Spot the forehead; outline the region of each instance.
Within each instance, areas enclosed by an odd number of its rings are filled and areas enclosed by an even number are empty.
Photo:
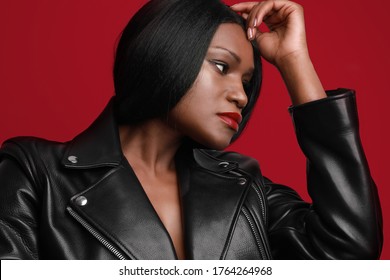
[[[219,26],[210,44],[210,48],[213,47],[221,47],[227,49],[232,52],[238,55],[244,64],[253,64],[253,48],[244,31],[240,25],[233,23],[224,23]]]

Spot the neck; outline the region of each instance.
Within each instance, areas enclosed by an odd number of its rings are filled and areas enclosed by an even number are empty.
[[[182,136],[170,126],[160,119],[156,118],[139,124],[122,126],[119,127],[119,132],[122,150],[126,158],[133,167],[137,166],[138,167],[147,168],[151,172],[157,173],[162,172],[171,171],[175,169],[174,160],[175,155],[182,141]]]

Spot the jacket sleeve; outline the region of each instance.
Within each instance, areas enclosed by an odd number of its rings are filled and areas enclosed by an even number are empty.
[[[293,120],[298,142],[307,159],[307,182],[309,194],[312,200],[311,204],[304,202],[295,191],[287,187],[265,180],[267,198],[269,205],[269,235],[273,257],[277,259],[372,259],[379,258],[382,245],[382,219],[380,205],[375,184],[371,177],[360,139],[359,134],[357,111],[354,92],[350,90],[340,89],[333,91],[327,91],[327,98],[289,108]]]
[[[38,217],[38,205],[34,179],[33,175],[34,171],[30,166],[28,158],[24,154],[21,148],[15,143],[9,142],[4,144],[0,152],[0,259],[37,259],[38,255],[37,244],[38,244],[37,233],[38,229],[37,225]]]

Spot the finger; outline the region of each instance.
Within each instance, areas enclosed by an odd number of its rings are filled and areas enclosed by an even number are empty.
[[[239,3],[231,6],[230,8],[235,11],[241,14],[241,15],[246,21],[248,24],[248,19],[249,17],[253,12],[256,6],[261,4],[261,2],[245,2],[243,3]],[[251,40],[252,39],[253,39],[256,32],[254,29],[255,28],[248,28],[249,27],[247,23],[247,37]]]
[[[269,1],[271,0],[262,0],[264,1],[252,2],[248,2],[238,3],[231,6],[229,7],[233,10],[237,12],[244,13],[249,13],[253,8],[255,6],[263,2]],[[280,1],[290,1],[288,0],[277,0]]]
[[[249,15],[248,13],[241,13],[241,15],[246,21]]]
[[[258,29],[257,27],[260,26],[261,23],[263,19],[261,16],[259,20],[259,14],[263,9],[262,7],[264,6],[266,2],[260,2],[252,8],[246,20],[247,27],[247,31],[248,39],[251,40],[255,39]]]
[[[231,9],[237,12],[245,13],[249,13],[255,5],[256,5],[260,2],[243,2],[245,3],[240,3],[230,6]]]
[[[253,9],[249,12],[249,16],[247,22],[248,27],[255,27],[259,26],[266,16],[274,9],[275,1],[265,1],[260,3],[252,8]]]
[[[273,16],[273,15],[278,13],[282,8],[288,5],[292,5],[292,2],[285,1],[281,0],[277,1],[272,0],[266,1],[258,3],[258,5],[254,6],[250,12],[247,21],[248,30],[247,31],[249,40],[254,39],[258,31],[257,27],[269,17]]]

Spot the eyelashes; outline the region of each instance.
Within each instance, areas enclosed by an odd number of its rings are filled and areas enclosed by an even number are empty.
[[[211,63],[215,65],[215,66],[219,71],[222,74],[227,74],[227,73],[229,69],[229,65],[226,63],[219,61],[211,61]]]
[[[230,68],[228,64],[224,62],[217,60],[210,60],[209,62],[214,66],[221,75],[225,75],[228,74]],[[251,84],[251,81],[245,80],[243,80],[242,83],[245,93],[246,91],[247,93],[250,88]]]

